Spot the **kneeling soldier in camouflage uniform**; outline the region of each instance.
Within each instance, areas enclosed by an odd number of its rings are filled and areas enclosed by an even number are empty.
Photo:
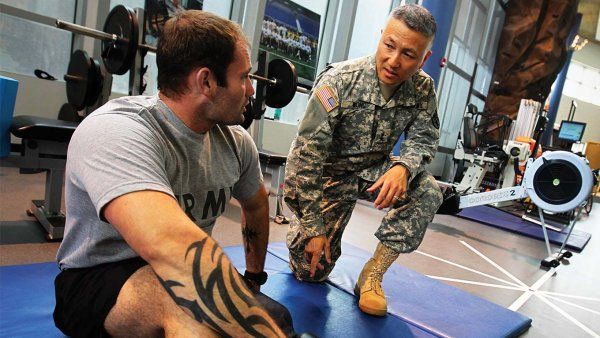
[[[285,201],[294,214],[287,238],[287,244],[290,251],[290,266],[298,279],[308,281],[322,281],[326,279],[341,254],[341,237],[358,198],[368,199],[379,209],[390,208],[375,235],[380,241],[373,257],[364,266],[355,288],[361,310],[369,314],[383,316],[387,311],[387,304],[381,286],[383,275],[399,254],[414,251],[422,241],[426,228],[442,201],[442,195],[433,177],[424,168],[434,157],[439,137],[439,120],[437,114],[437,103],[433,80],[420,69],[431,53],[430,49],[436,28],[434,17],[425,8],[408,4],[394,9],[383,32],[375,55],[330,65],[318,77],[287,161],[285,180]],[[403,131],[407,134],[399,156],[389,156],[393,148]]]

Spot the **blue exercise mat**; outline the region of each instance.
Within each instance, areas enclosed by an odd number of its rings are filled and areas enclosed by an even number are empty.
[[[269,276],[269,281],[260,290],[287,307],[291,314],[295,330],[300,333],[309,332],[319,337],[342,337],[346,338],[379,337],[437,337],[429,332],[393,316],[388,316],[383,318],[366,315],[359,310],[355,297],[327,283],[303,283],[299,281],[289,272]]]
[[[478,206],[463,209],[457,216],[467,219],[475,221],[498,228],[520,234],[543,241],[544,237],[541,225],[530,222],[512,214],[489,206]],[[576,224],[566,245],[567,249],[578,251],[582,251],[587,244],[591,237],[591,234],[577,229]],[[548,237],[551,244],[562,245],[568,234],[568,229],[563,229],[562,233],[550,230],[548,232]]]
[[[299,282],[290,271],[287,262],[268,252],[265,266],[269,276],[267,283],[260,288],[262,292],[287,307],[292,317],[294,327],[297,332],[309,332],[320,337],[342,337],[347,338],[358,337],[436,337],[436,336],[414,325],[392,316],[381,318],[370,316],[363,313],[358,309],[357,302],[355,297],[327,283],[313,283]],[[234,265],[242,272],[245,267],[245,259],[242,247],[229,247],[224,249]],[[286,246],[282,243],[275,243],[275,248]]]
[[[52,315],[55,304],[54,289],[54,279],[59,271],[56,263],[42,263],[35,264],[0,267],[0,337],[65,337],[55,326]]]
[[[383,285],[388,303],[388,312],[406,322],[414,325],[438,337],[516,337],[522,333],[531,326],[531,319],[520,314],[451,286],[445,284],[394,263],[385,275]],[[352,294],[356,280],[362,268],[372,254],[348,244],[342,243],[342,254],[330,276],[328,283],[333,285]],[[269,252],[283,259],[288,260],[288,251],[283,243],[274,243],[269,245]]]
[[[292,275],[286,262],[267,252],[265,270],[270,274],[269,279],[262,289],[264,293],[286,306],[290,312],[297,332],[310,332],[320,337],[366,337],[370,336],[383,337],[399,336],[404,337],[436,337],[430,333],[418,327],[393,316],[378,318],[363,314],[357,307],[355,297],[329,284],[315,284],[298,282]],[[64,337],[54,325],[52,314],[55,305],[53,280],[59,271],[55,262],[36,264],[0,267],[0,337]],[[243,247],[228,247],[223,249],[238,270],[243,271],[245,263]]]

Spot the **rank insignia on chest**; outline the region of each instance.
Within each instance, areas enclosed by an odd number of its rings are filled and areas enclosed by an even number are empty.
[[[316,91],[316,95],[323,106],[327,112],[329,112],[338,106],[338,102],[336,98],[334,97],[332,88],[328,86],[325,86],[320,88]]]

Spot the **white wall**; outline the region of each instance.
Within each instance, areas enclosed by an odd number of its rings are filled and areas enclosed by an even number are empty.
[[[57,118],[60,108],[67,100],[65,82],[61,81],[51,81],[39,79],[35,77],[12,73],[4,72],[0,72],[0,75],[17,80],[19,83],[13,116],[22,115],[31,115],[49,118]]]
[[[588,141],[600,142],[600,107],[592,104],[575,99],[577,103],[577,109],[576,109],[574,121],[582,122],[587,124],[582,138],[582,142],[590,142]],[[555,123],[560,123],[560,121],[567,119],[569,111],[573,98],[563,95],[560,100],[560,104]]]
[[[584,46],[581,50],[574,52],[573,59],[598,69],[600,69],[600,42],[590,42]]]
[[[298,125],[269,120],[263,120],[263,129],[262,149],[281,155],[287,155],[289,151],[291,144],[297,133]]]
[[[578,107],[575,113],[575,121],[587,123],[587,125],[581,142],[586,142],[591,141],[600,142],[600,106],[591,104],[575,98]],[[573,59],[593,68],[600,70],[600,45],[592,42],[591,42],[578,51],[574,52]],[[558,123],[567,118],[573,98],[562,94],[555,122]],[[600,88],[598,88],[598,95],[600,95]]]

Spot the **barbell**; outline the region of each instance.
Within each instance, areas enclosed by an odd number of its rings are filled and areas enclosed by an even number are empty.
[[[57,28],[63,29],[78,34],[98,39],[102,41],[102,49],[101,56],[106,69],[109,73],[121,75],[125,74],[131,67],[134,61],[138,48],[148,51],[156,52],[156,48],[145,44],[138,43],[139,31],[139,26],[136,14],[132,9],[123,5],[117,5],[110,11],[104,24],[103,31],[93,29],[83,26],[63,21],[57,19],[55,24]]]
[[[117,5],[109,12],[102,31],[56,19],[56,27],[68,31],[101,40],[102,44],[101,56],[106,69],[109,73],[123,75],[130,69],[134,61],[138,48],[147,51],[156,52],[156,47],[138,42],[139,34],[139,24],[135,11],[125,5]],[[308,94],[310,90],[297,86],[297,75],[294,65],[289,61],[282,59],[274,59],[269,62],[266,77],[258,74],[249,74],[250,78],[267,85],[265,96],[265,104],[270,107],[277,108],[283,107],[290,103],[296,92]],[[69,76],[65,76],[65,81],[70,82]]]

